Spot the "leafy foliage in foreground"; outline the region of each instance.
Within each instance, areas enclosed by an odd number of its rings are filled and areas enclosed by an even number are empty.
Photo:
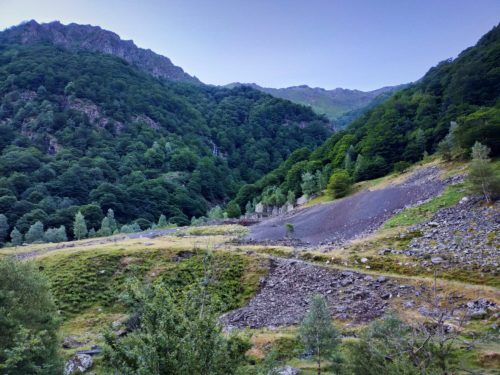
[[[443,139],[453,138],[453,145],[440,145],[455,149],[458,156],[464,157],[477,140],[490,148],[494,157],[500,154],[500,25],[481,38],[476,46],[466,49],[454,60],[443,61],[431,69],[421,80],[405,89],[397,92],[390,98],[349,125],[346,130],[334,134],[326,142],[311,153],[305,149],[297,150],[276,169],[253,184],[242,186],[234,200],[243,210],[247,203],[261,201],[269,190],[279,188],[283,195],[292,190],[296,197],[305,192],[303,187],[303,176],[318,175],[328,178],[335,170],[346,169],[356,182],[383,176],[394,168],[401,169],[406,165],[421,160],[426,154],[435,152]],[[319,183],[316,192],[322,191]]]
[[[32,374],[53,374],[61,372],[61,363],[58,354],[58,344],[57,331],[59,326],[56,307],[49,293],[48,286],[46,280],[31,264],[14,261],[6,258],[0,258],[0,373],[13,375]]]
[[[313,148],[325,140],[328,134],[327,121],[313,113],[311,109],[244,87],[229,89],[161,81],[142,73],[118,58],[89,52],[70,52],[48,45],[23,46],[13,44],[0,46],[0,212],[8,217],[9,233],[16,227],[23,235],[39,220],[45,228],[65,226],[69,235],[73,235],[73,220],[78,210],[84,215],[88,231],[99,231],[104,214],[111,208],[120,224],[136,221],[142,229],[156,222],[163,213],[170,222],[183,225],[188,224],[190,218],[204,215],[208,208],[233,196],[241,184],[254,181],[277,166],[299,147]]]
[[[244,361],[246,352],[250,347],[249,343],[234,335],[227,337],[222,333],[222,328],[218,320],[218,311],[205,286],[198,285],[190,289],[184,290],[185,299],[174,298],[169,290],[160,282],[144,290],[139,283],[130,288],[129,294],[140,311],[139,318],[139,328],[123,338],[118,338],[112,334],[106,335],[105,363],[112,369],[124,374],[191,374],[232,375]]]

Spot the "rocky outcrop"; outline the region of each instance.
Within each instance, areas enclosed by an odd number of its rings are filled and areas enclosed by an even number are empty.
[[[183,69],[173,64],[169,58],[159,55],[148,49],[143,49],[136,46],[133,41],[124,41],[116,34],[96,26],[74,24],[64,25],[57,21],[49,23],[40,24],[33,20],[5,30],[0,35],[0,42],[27,44],[49,43],[69,50],[97,52],[112,55],[122,59],[155,77],[176,81],[195,83],[201,83],[197,78],[185,73]]]
[[[68,375],[72,374],[83,373],[90,369],[93,365],[93,361],[91,356],[87,354],[76,354],[73,358],[66,362],[64,369],[64,375]]]

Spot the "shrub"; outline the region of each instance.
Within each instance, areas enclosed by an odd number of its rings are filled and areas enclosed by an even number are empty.
[[[231,218],[237,218],[241,216],[241,210],[239,206],[236,202],[232,201],[228,203],[228,204],[225,211],[228,217]]]
[[[58,355],[59,348],[57,334],[59,325],[56,307],[49,293],[47,282],[37,270],[29,263],[0,258],[0,373],[12,375],[32,374],[49,375],[62,372],[60,359]]]
[[[106,364],[112,371],[127,374],[197,374],[231,375],[235,373],[238,366],[244,362],[244,355],[251,345],[234,335],[224,336],[218,318],[218,313],[204,287],[193,287],[181,302],[159,283],[148,290],[143,289],[136,283],[130,290],[129,295],[134,303],[140,323],[140,328],[123,338],[118,338],[112,334],[105,335],[106,344],[104,358]]]
[[[405,161],[400,161],[395,163],[393,168],[395,172],[400,173],[402,173],[406,171],[411,165],[409,162]]]
[[[351,180],[349,174],[344,170],[337,170],[331,175],[328,185],[328,191],[332,194],[334,198],[340,198],[345,196],[349,193],[351,186]]]
[[[55,243],[60,242],[64,242],[68,240],[67,237],[66,230],[64,226],[60,226],[59,228],[51,228],[47,229],[44,235],[44,238],[46,242],[53,242]]]

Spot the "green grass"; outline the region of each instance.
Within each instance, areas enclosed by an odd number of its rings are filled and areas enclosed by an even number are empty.
[[[366,264],[360,263],[360,257],[355,255],[349,258],[349,267],[357,268],[364,271],[367,264],[371,271],[379,272],[387,274],[410,276],[433,277],[434,271],[433,267],[426,268],[419,265],[421,259],[398,255],[375,256],[371,257],[367,256],[368,261]],[[446,280],[457,281],[477,285],[491,286],[496,288],[500,288],[500,279],[497,273],[486,270],[482,270],[477,268],[453,268],[445,269],[437,268],[437,278]]]
[[[442,194],[421,205],[407,209],[395,215],[386,221],[381,229],[386,229],[395,227],[408,226],[421,223],[432,218],[433,215],[440,209],[453,206],[458,203],[463,196],[465,196],[465,189],[463,184],[459,184],[453,185],[447,187]]]
[[[243,226],[234,224],[236,225],[212,225],[189,227],[179,230],[176,235],[208,236],[215,235],[239,236],[243,236],[248,233],[248,229]]]
[[[90,251],[56,254],[35,260],[49,280],[52,292],[64,320],[94,307],[110,308],[119,305],[119,296],[125,289],[127,280],[134,277],[146,281],[165,282],[175,293],[200,280],[204,275],[204,257],[206,250],[189,250],[188,257],[175,258],[181,251],[162,249],[126,250],[122,248],[108,248],[100,252]],[[268,263],[259,257],[220,251],[213,254],[210,266],[213,274],[211,290],[227,309],[240,306],[256,293],[260,278],[267,273]]]

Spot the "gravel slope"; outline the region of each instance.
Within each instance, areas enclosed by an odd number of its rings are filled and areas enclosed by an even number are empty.
[[[351,320],[357,323],[370,321],[382,315],[390,306],[390,301],[395,298],[402,299],[414,298],[415,294],[414,287],[398,283],[398,279],[382,277],[374,277],[357,272],[336,270],[314,265],[301,261],[276,258],[272,260],[270,273],[266,279],[262,281],[259,293],[245,306],[224,315],[221,319],[226,328],[230,329],[234,327],[242,328],[246,327],[255,328],[279,326],[296,324],[301,321],[309,306],[310,300],[316,294],[320,294],[326,297],[333,317],[342,320]]]
[[[378,190],[365,190],[348,197],[326,204],[321,204],[286,215],[265,220],[258,224],[250,227],[250,233],[245,239],[249,241],[261,242],[286,240],[285,223],[291,223],[294,227],[294,239],[306,244],[315,245],[327,244],[339,246],[348,241],[370,233],[378,228],[397,211],[433,197],[440,194],[449,181],[444,181],[439,178],[440,169],[434,166],[418,170],[402,183],[398,184],[393,184]]]

